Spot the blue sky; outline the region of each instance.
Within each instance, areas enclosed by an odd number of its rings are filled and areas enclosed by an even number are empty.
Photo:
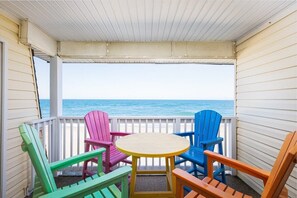
[[[196,99],[215,100],[234,99],[234,65],[210,65],[188,64],[80,64],[67,64],[63,63],[63,98],[66,99]],[[35,59],[39,95],[41,99],[49,99],[49,63],[36,58]]]

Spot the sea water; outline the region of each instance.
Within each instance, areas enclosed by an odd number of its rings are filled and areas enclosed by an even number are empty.
[[[197,112],[202,110],[209,109],[214,110],[218,112],[223,116],[234,116],[234,100],[116,100],[114,99],[110,100],[78,99],[63,99],[63,107],[62,116],[84,116],[88,112],[94,110],[99,110],[107,112],[111,116],[169,116],[173,117],[180,116],[193,116]],[[50,117],[49,116],[50,103],[48,99],[41,99],[40,103],[42,118]]]

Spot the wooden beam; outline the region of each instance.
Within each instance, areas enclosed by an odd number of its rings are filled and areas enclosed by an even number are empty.
[[[154,62],[208,62],[207,60],[214,60],[210,62],[216,62],[216,60],[221,60],[222,63],[226,62],[230,63],[230,60],[235,60],[235,47],[234,43],[230,41],[231,42],[148,42],[144,43],[134,42],[114,42],[110,43],[106,42],[58,42],[58,54],[63,60],[63,62],[75,62],[75,60],[79,60],[79,62]]]
[[[34,50],[34,48],[50,56],[55,56],[57,53],[57,42],[52,38],[41,30],[36,26],[27,20],[25,20],[21,22],[21,30],[20,39],[21,43],[25,44],[26,45],[30,45]]]

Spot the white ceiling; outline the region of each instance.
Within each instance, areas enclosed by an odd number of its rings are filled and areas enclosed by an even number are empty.
[[[296,0],[40,0],[30,1],[26,0],[18,1],[12,1],[0,0],[0,8],[6,12],[19,19],[27,19],[56,40],[59,41],[106,41],[111,42],[120,41],[139,42],[162,41],[233,41],[238,39],[264,23],[267,23],[270,18],[291,6],[296,4]]]

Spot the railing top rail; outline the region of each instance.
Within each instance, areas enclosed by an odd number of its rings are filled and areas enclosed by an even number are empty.
[[[119,119],[192,119],[195,117],[191,116],[109,116],[110,119],[116,118]],[[81,116],[60,116],[59,119],[82,119],[85,117]],[[236,117],[234,116],[226,116],[221,119],[231,119]]]
[[[33,124],[45,122],[52,121],[57,119],[57,117],[50,117],[48,118],[38,119],[26,122],[28,124]]]

